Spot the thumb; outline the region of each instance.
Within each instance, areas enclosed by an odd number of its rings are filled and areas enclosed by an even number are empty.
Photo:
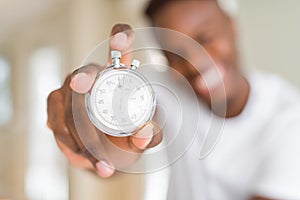
[[[100,177],[105,178],[111,177],[115,172],[115,169],[111,163],[106,161],[107,160],[99,160],[95,165],[96,169],[96,172]]]
[[[139,149],[146,149],[146,148],[150,143],[152,141],[153,135],[153,126],[150,122],[149,124],[147,124],[135,134],[130,137],[132,144]]]

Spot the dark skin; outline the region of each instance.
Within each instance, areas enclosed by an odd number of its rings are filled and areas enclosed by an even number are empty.
[[[210,105],[211,94],[215,98],[217,98],[215,103],[227,101],[227,110],[226,117],[233,117],[239,114],[243,109],[247,100],[249,92],[249,87],[247,81],[242,75],[239,68],[238,52],[236,46],[236,38],[233,21],[220,9],[215,1],[175,1],[166,5],[155,14],[152,20],[153,25],[159,27],[171,29],[187,35],[199,43],[207,52],[214,61],[216,65],[205,66],[205,71],[208,68],[217,68],[223,76],[223,82],[225,87],[226,95],[220,95],[223,86],[219,85],[210,92],[209,92],[204,88],[199,88],[199,79],[201,82],[202,76],[201,78],[202,69],[196,70],[194,66],[174,54],[166,53],[166,55],[171,66],[180,72],[190,81],[198,95],[200,96]],[[191,58],[196,57],[195,52],[183,47],[184,54]],[[177,42],[170,39],[169,43],[173,44]],[[182,10],[187,10],[190,12],[182,12]],[[197,61],[201,63],[202,58]]]
[[[226,100],[227,110],[224,117],[235,117],[241,113],[247,101],[249,90],[249,86],[247,81],[243,76],[239,68],[238,52],[236,46],[236,35],[233,22],[218,6],[214,0],[210,1],[176,1],[169,3],[155,14],[152,20],[153,25],[178,31],[192,38],[202,45],[214,61],[221,72],[225,87],[226,95],[219,95],[222,88],[220,85],[215,86],[212,91],[207,92],[207,88],[198,86],[202,79],[201,72],[197,70],[189,63],[177,56],[166,52],[166,56],[171,66],[180,72],[189,80],[195,91],[209,106],[211,106],[210,95],[214,96],[220,104]],[[67,77],[63,86],[49,95],[48,102],[48,126],[53,130],[55,138],[59,147],[73,165],[96,172],[100,177],[107,178],[114,174],[114,164],[107,160],[106,165],[102,165],[95,157],[90,154],[80,140],[74,126],[73,117],[67,113],[72,113],[71,101],[71,97],[72,92],[77,92],[79,96],[85,94],[91,87],[94,81],[96,73],[100,70],[98,66],[87,66],[82,69],[87,73],[82,74],[76,71],[71,75]],[[162,136],[160,129],[154,123],[149,126],[144,127],[143,135],[147,135],[147,137],[138,137],[116,138],[108,136],[102,133],[106,137],[114,144],[128,151],[139,153],[160,143]],[[131,29],[128,25],[116,25],[112,31],[112,35],[118,35],[118,40],[111,42],[111,48],[125,51],[129,51],[133,32],[128,31]],[[130,54],[123,59],[123,62],[129,64],[131,59]],[[126,30],[128,38],[124,40],[124,35],[117,34]],[[261,197],[253,197],[252,200],[268,200],[267,198]],[[193,58],[193,53],[185,49],[185,54],[189,55]],[[214,112],[223,116],[216,109]],[[182,10],[187,10],[190,12],[182,12]],[[83,104],[77,106],[83,108]],[[109,167],[106,166],[108,162]]]
[[[84,96],[91,88],[98,72],[104,69],[103,67],[91,64],[83,67],[75,71],[67,77],[62,87],[52,92],[48,98],[48,127],[53,130],[56,142],[61,150],[66,156],[71,164],[79,168],[90,170],[103,178],[107,178],[111,176],[116,172],[115,167],[125,167],[136,161],[144,150],[156,146],[162,139],[162,133],[160,128],[153,122],[146,124],[137,131],[132,136],[124,137],[113,137],[103,133],[94,127],[88,118],[85,107],[84,100]],[[132,40],[133,42],[133,33],[129,25],[120,24],[114,26],[111,33],[112,37],[110,41],[110,49],[120,50],[122,52],[126,52],[130,51]],[[79,113],[81,126],[86,137],[85,143],[82,141],[78,133],[74,118],[75,113]],[[126,54],[121,61],[128,66],[130,66],[131,58],[131,54]],[[102,146],[108,153],[97,157],[97,147],[99,150]],[[88,150],[86,146],[93,147]],[[121,149],[121,151],[116,151],[116,149]],[[71,106],[74,102],[74,107]]]

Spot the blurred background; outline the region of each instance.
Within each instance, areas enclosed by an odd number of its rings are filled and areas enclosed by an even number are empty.
[[[78,67],[91,50],[99,43],[107,38],[113,25],[117,23],[130,23],[134,28],[148,26],[147,21],[143,16],[143,9],[148,0],[45,0],[0,0],[0,151],[0,200],[8,199],[17,200],[58,200],[107,199],[127,199],[133,200],[143,199],[144,193],[144,175],[118,174],[109,180],[103,180],[87,172],[72,168],[57,148],[51,132],[46,126],[46,98],[49,93],[60,86],[66,75]],[[237,22],[240,35],[240,46],[244,67],[259,69],[281,75],[300,88],[300,81],[298,77],[300,73],[300,23],[300,0],[240,0]]]

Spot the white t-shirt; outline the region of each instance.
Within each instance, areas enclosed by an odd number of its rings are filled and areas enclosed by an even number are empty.
[[[248,79],[250,86],[250,94],[246,106],[243,111],[239,116],[225,120],[224,126],[221,137],[212,152],[203,160],[199,160],[199,146],[201,146],[203,138],[194,141],[192,145],[179,160],[178,160],[171,165],[168,172],[157,172],[158,176],[153,175],[148,175],[149,179],[146,189],[146,194],[150,195],[155,193],[155,189],[150,188],[159,188],[157,191],[163,196],[164,190],[168,200],[175,200],[245,200],[255,196],[260,196],[272,199],[300,199],[300,94],[295,88],[275,75],[269,75],[258,72],[253,72],[248,75]],[[163,178],[167,173],[169,177],[168,184],[163,184]],[[157,200],[157,194],[155,194]]]

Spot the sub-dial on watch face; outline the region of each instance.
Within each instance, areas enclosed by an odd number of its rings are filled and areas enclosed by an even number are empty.
[[[130,133],[140,127],[151,119],[153,114],[154,102],[154,96],[152,88],[150,85],[142,76],[135,72],[130,70],[110,70],[101,75],[95,84],[91,97],[93,104],[93,108],[94,115],[100,123],[107,127],[120,133]]]

